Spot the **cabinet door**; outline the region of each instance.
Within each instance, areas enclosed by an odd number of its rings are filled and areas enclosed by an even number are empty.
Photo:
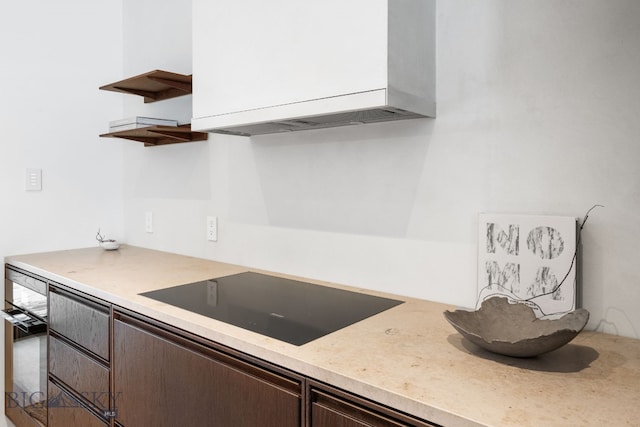
[[[310,391],[309,427],[426,427],[435,425],[397,412],[392,409],[334,389],[330,392],[313,387]]]
[[[259,368],[137,320],[119,314],[114,322],[114,392],[118,397],[115,407],[118,422],[126,427],[148,426],[161,427],[189,426],[244,427],[286,427],[301,426],[301,396],[294,389],[300,385],[278,375]]]
[[[241,0],[225,1],[193,0],[193,114],[195,118],[249,110],[384,88],[387,84],[387,0],[333,0],[311,1],[289,0]]]

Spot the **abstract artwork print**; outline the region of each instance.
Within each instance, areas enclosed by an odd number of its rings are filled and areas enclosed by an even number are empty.
[[[575,309],[576,301],[577,222],[575,217],[557,216],[523,215],[480,213],[478,219],[478,296],[476,309],[485,300],[494,296],[506,296],[513,302],[525,303],[534,309],[537,317],[555,318]]]

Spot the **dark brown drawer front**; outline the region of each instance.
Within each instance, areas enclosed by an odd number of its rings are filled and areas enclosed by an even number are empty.
[[[103,427],[108,426],[106,422],[78,403],[76,399],[68,394],[51,382],[48,382],[48,389],[49,402],[48,415],[48,427],[68,427],[72,426],[93,427]]]
[[[34,415],[33,410],[30,416],[21,406],[14,402],[10,402],[6,397],[7,401],[5,407],[5,416],[13,422],[12,426],[13,425],[23,427],[42,427],[42,423],[35,420],[35,416],[42,420],[46,419],[46,411],[41,409],[37,412],[39,413]]]
[[[318,404],[313,403],[311,407],[312,418],[310,423],[312,427],[369,427],[369,424],[365,424],[344,414]]]
[[[81,301],[80,297],[71,296],[52,289],[49,294],[49,324],[50,328],[69,339],[106,360],[109,359],[109,313],[107,308],[92,302]]]
[[[50,335],[49,342],[49,372],[79,394],[86,397],[92,404],[102,410],[109,410],[109,370],[98,363],[62,341]]]
[[[41,294],[45,295],[47,286],[46,282],[11,269],[5,267],[5,278],[10,281],[15,282],[32,290]]]
[[[311,399],[311,427],[367,427],[371,426],[380,427],[406,427],[410,424],[401,423],[348,401],[343,400],[317,390],[312,390]]]
[[[437,425],[402,414],[391,409],[346,393],[336,390],[332,390],[337,394],[312,387],[310,391],[310,401],[309,427],[316,427],[433,427]]]

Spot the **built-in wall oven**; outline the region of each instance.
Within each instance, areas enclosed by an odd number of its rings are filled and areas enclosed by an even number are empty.
[[[47,283],[45,279],[8,266],[5,269],[5,309],[1,312],[5,320],[5,413],[17,426],[47,426],[47,319],[48,315],[47,300]]]

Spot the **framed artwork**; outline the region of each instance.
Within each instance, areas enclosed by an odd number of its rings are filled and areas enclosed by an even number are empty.
[[[478,295],[476,308],[480,307],[482,301],[495,296],[505,296],[514,302],[525,303],[534,309],[537,317],[556,318],[576,308],[577,219],[573,217],[556,216],[521,215],[480,213],[478,227]]]

